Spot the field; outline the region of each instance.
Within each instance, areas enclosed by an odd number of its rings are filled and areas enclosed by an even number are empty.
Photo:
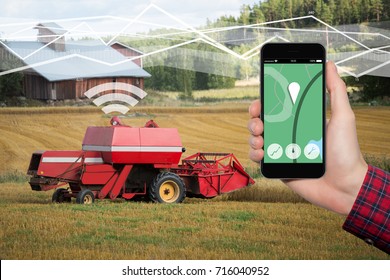
[[[237,192],[210,200],[190,199],[179,205],[165,205],[122,201],[98,201],[93,205],[51,204],[51,192],[32,192],[22,175],[27,169],[31,154],[34,150],[57,149],[79,149],[86,127],[92,125],[108,125],[110,119],[103,116],[99,109],[91,107],[64,108],[0,108],[0,259],[390,259],[388,255],[368,245],[340,229],[345,218],[306,203],[278,181],[257,178],[255,185]],[[124,119],[124,124],[140,126],[152,117],[161,127],[178,127],[187,155],[196,152],[233,152],[248,170],[257,170],[257,166],[246,157],[248,153],[246,124],[248,117],[247,108],[249,103],[242,102],[198,107],[136,107],[137,114],[133,117]],[[358,107],[354,109],[357,117],[359,141],[364,154],[372,155],[379,159],[390,155],[390,107]]]

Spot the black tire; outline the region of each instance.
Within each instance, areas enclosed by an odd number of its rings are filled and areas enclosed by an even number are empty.
[[[81,190],[77,195],[76,199],[76,203],[81,204],[93,204],[95,199],[95,196],[93,192],[88,189],[83,189],[85,190]]]
[[[56,189],[52,196],[52,202],[57,203],[70,203],[71,201],[71,197],[66,195],[70,193],[69,192],[67,189],[61,188],[57,188],[59,189]]]
[[[184,199],[186,195],[186,190],[183,182],[181,178],[177,175],[173,173],[169,172],[164,172],[158,174],[151,184],[148,190],[149,197],[153,202],[162,203],[181,203]]]

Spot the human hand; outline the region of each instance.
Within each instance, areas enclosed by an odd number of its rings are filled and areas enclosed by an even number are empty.
[[[283,180],[284,183],[294,191],[307,200],[314,204],[335,212],[346,215],[350,212],[364,179],[368,167],[360,151],[356,133],[355,116],[350,106],[348,98],[345,84],[340,78],[337,72],[337,68],[333,62],[327,62],[326,67],[326,86],[330,95],[331,111],[331,119],[328,121],[326,129],[326,170],[323,177],[316,179],[297,179]],[[260,115],[260,100],[255,100],[249,108],[249,113],[251,118],[248,123],[248,128],[251,134],[249,141],[250,149],[249,155],[250,159],[256,162],[260,162],[264,156],[262,132],[263,134],[263,124],[259,117]]]

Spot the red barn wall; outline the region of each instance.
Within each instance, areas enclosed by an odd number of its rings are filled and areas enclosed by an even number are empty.
[[[119,44],[114,44],[110,46],[119,52],[124,56],[128,58],[136,57],[137,56],[138,56],[142,54],[136,51],[125,47]],[[134,63],[141,67],[142,67],[142,59],[140,58],[138,58],[131,61],[135,62]]]

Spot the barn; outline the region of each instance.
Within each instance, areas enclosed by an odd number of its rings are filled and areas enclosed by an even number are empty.
[[[38,31],[37,41],[15,41],[1,42],[0,57],[4,59],[17,60],[21,70],[24,74],[23,89],[25,97],[33,99],[48,100],[81,99],[85,97],[83,94],[92,87],[109,82],[121,82],[133,85],[143,89],[144,85],[144,79],[152,76],[142,68],[142,62],[140,58],[134,60],[135,56],[139,57],[140,53],[117,42],[111,46],[105,44],[100,40],[85,40],[65,41],[66,30],[54,23],[39,24],[35,27]]]
[[[143,68],[143,64],[141,56],[143,53],[143,52],[117,41],[114,42],[109,45],[127,58],[130,59],[139,66]]]

